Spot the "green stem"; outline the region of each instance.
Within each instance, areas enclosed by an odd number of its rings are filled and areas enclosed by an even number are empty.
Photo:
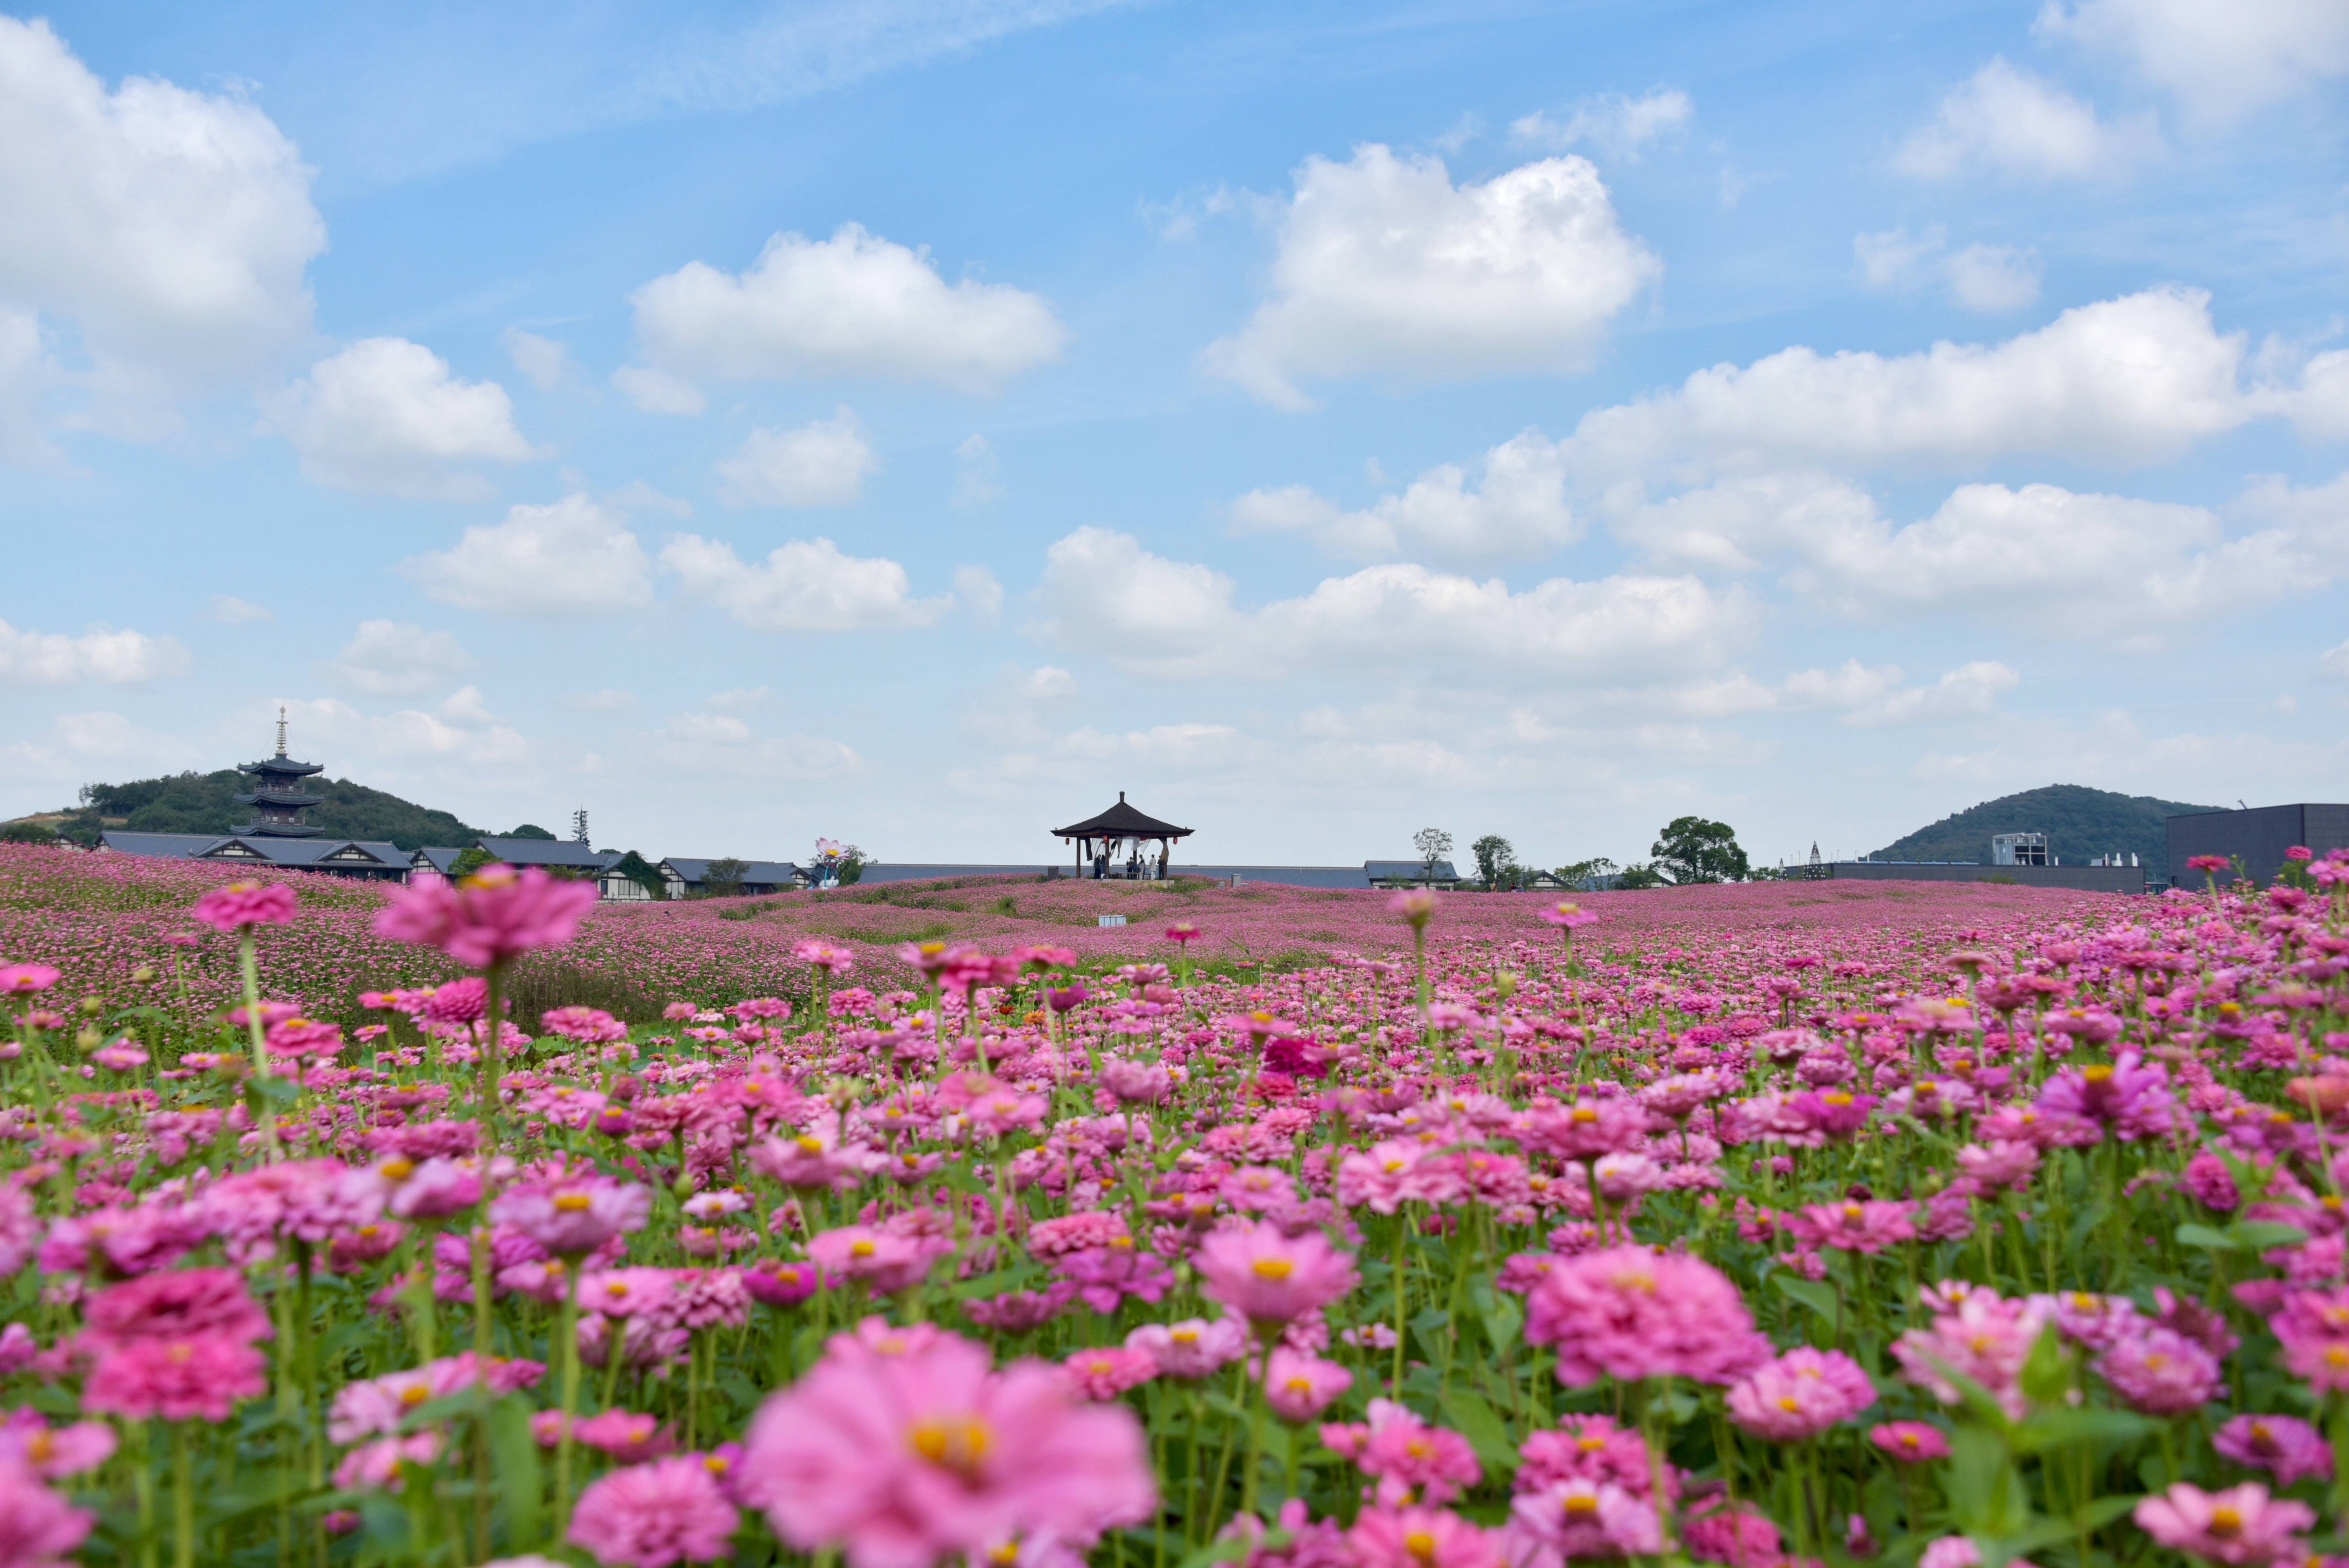
[[[265,1083],[270,1078],[264,1027],[262,1021],[254,927],[246,926],[240,931],[239,957],[255,1086]],[[263,1109],[260,1119],[265,1161],[274,1162],[280,1156],[275,1111],[265,1095],[256,1096]]]
[[[572,1494],[573,1425],[576,1410],[580,1371],[576,1326],[580,1270],[574,1264],[565,1268],[565,1294],[560,1309],[558,1331],[561,1357],[561,1425],[558,1431],[555,1473],[556,1500],[552,1541],[561,1542],[568,1528]],[[607,1357],[616,1365],[616,1346],[607,1338]]]
[[[192,1568],[195,1561],[195,1516],[191,1459],[186,1422],[172,1423],[174,1474],[174,1568]]]

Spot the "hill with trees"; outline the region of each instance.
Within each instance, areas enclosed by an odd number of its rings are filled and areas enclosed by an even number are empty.
[[[1910,833],[1871,853],[1871,860],[1919,861],[1934,861],[1990,864],[1992,835],[2012,832],[2045,832],[2051,854],[2067,864],[2085,863],[2100,855],[2134,853],[2146,864],[2167,864],[2167,816],[2214,810],[2220,808],[2133,796],[2074,785],[2050,785],[1983,802]]]
[[[235,803],[233,795],[250,790],[251,780],[232,769],[207,773],[190,772],[119,784],[92,784],[82,787],[80,807],[50,821],[60,836],[92,844],[103,827],[170,833],[225,834],[252,818],[252,808]],[[344,779],[312,779],[305,788],[323,799],[306,814],[322,836],[389,841],[409,851],[428,845],[460,846],[470,844],[483,832],[446,811],[419,806],[391,794]]]

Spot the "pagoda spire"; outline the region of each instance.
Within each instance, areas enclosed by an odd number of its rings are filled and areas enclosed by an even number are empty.
[[[276,722],[276,735],[275,756],[282,758],[287,757],[287,718],[285,706],[281,703]]]

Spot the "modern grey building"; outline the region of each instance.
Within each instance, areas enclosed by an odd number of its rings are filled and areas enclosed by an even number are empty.
[[[2190,857],[2220,854],[2238,862],[2251,878],[2262,883],[2271,881],[2285,863],[2284,850],[2297,845],[2320,854],[2349,844],[2349,804],[2299,803],[2179,815],[2168,818],[2168,877],[2171,886],[2203,886],[2204,877],[2186,865]]]

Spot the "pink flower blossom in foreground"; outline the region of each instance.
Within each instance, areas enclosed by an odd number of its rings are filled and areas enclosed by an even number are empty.
[[[502,1193],[489,1206],[492,1222],[512,1225],[553,1254],[575,1258],[596,1250],[621,1233],[642,1230],[651,1212],[651,1191],[639,1183],[623,1183],[597,1174],[518,1185]]]
[[[536,866],[519,871],[502,864],[491,864],[454,884],[439,878],[423,879],[397,894],[376,917],[373,929],[378,935],[435,947],[469,967],[485,970],[529,952],[571,942],[579,923],[598,897],[595,882],[554,878]]]
[[[566,1538],[614,1568],[664,1568],[681,1562],[705,1562],[730,1555],[730,1542],[740,1516],[721,1490],[718,1480],[696,1454],[617,1469],[595,1481],[579,1496]]]
[[[1904,1420],[1879,1424],[1868,1430],[1868,1439],[1879,1449],[1897,1461],[1910,1464],[1930,1462],[1949,1457],[1951,1450],[1946,1436],[1938,1429],[1924,1422]]]
[[[0,1563],[14,1568],[62,1568],[95,1525],[93,1512],[75,1508],[28,1470],[15,1465],[0,1464]]]
[[[1159,1368],[1155,1358],[1144,1350],[1114,1346],[1080,1350],[1067,1357],[1061,1365],[1080,1392],[1089,1400],[1113,1399],[1155,1377]]]
[[[1299,1424],[1316,1418],[1351,1386],[1352,1373],[1342,1365],[1282,1346],[1273,1348],[1267,1358],[1264,1386],[1268,1406],[1283,1420]]]
[[[1759,1367],[1729,1388],[1726,1398],[1731,1419],[1743,1429],[1773,1441],[1788,1442],[1814,1437],[1875,1403],[1875,1389],[1859,1364],[1843,1353],[1801,1347],[1787,1352]]]
[[[1140,1522],[1155,1507],[1155,1490],[1140,1423],[1127,1408],[1077,1400],[1059,1368],[1030,1361],[992,1372],[983,1346],[936,1329],[896,1331],[870,1319],[856,1336],[836,1336],[823,1360],[789,1389],[770,1398],[752,1423],[739,1471],[738,1495],[765,1511],[778,1534],[802,1551],[842,1545],[853,1568],[930,1568],[943,1557],[978,1556],[1031,1532],[1047,1532],[1082,1549],[1109,1527]]]
[[[1447,1511],[1420,1507],[1365,1509],[1346,1538],[1358,1568],[1501,1568],[1502,1555],[1494,1538],[1481,1528]]]
[[[0,995],[36,995],[55,985],[62,973],[55,966],[36,963],[19,963],[0,966]]]
[[[199,1335],[170,1339],[137,1339],[103,1352],[84,1387],[83,1404],[90,1411],[136,1419],[226,1421],[237,1403],[265,1392],[266,1359],[261,1352],[238,1340],[219,1335]]]
[[[292,887],[282,883],[264,884],[254,882],[237,882],[212,890],[198,900],[191,912],[193,918],[224,933],[233,933],[262,924],[285,924],[292,922],[296,913],[296,896]]]
[[[0,1468],[14,1462],[45,1480],[53,1480],[94,1470],[112,1456],[117,1445],[116,1432],[108,1423],[84,1420],[53,1428],[36,1409],[20,1407],[0,1423]]]
[[[1940,1305],[1929,1327],[1906,1330],[1890,1347],[1906,1380],[1927,1387],[1943,1404],[1957,1404],[1961,1395],[1947,1375],[1954,1371],[1980,1384],[2016,1419],[2025,1413],[2027,1403],[2017,1383],[2033,1345],[2054,1317],[2054,1305],[2045,1298],[2006,1299],[1991,1290],[1947,1282],[1938,1290],[1924,1293],[1929,1305]]]
[[[2297,1537],[2315,1522],[2314,1511],[2297,1501],[2271,1499],[2266,1488],[2253,1481],[2211,1493],[2182,1481],[2137,1502],[2132,1515],[2137,1524],[2163,1546],[2232,1568],[2270,1563],[2302,1551]]]
[[[1124,1344],[1152,1355],[1160,1375],[1185,1379],[1206,1377],[1246,1353],[1248,1335],[1243,1324],[1232,1318],[1194,1319],[1170,1324],[1146,1324],[1129,1332]]]
[[[1538,1490],[1520,1492],[1514,1501],[1507,1532],[1513,1547],[1511,1561],[1521,1568],[1548,1568],[1576,1559],[1651,1555],[1661,1548],[1661,1529],[1652,1503],[1614,1483],[1578,1479],[1558,1480]]]
[[[1638,1246],[1619,1246],[1562,1260],[1529,1292],[1526,1336],[1529,1343],[1557,1346],[1557,1377],[1567,1386],[1581,1386],[1606,1375],[1626,1379],[1679,1375],[1707,1383],[1728,1384],[1768,1358],[1769,1343],[1757,1333],[1736,1286],[1718,1270],[1700,1260]]]
[[[2196,1409],[2220,1392],[2222,1371],[2219,1359],[2200,1345],[2169,1329],[2148,1326],[2121,1337],[2095,1361],[2095,1369],[2130,1408],[2147,1415],[2172,1416]]]
[[[2308,1476],[2329,1480],[2333,1470],[2333,1457],[2325,1437],[2308,1422],[2293,1417],[2272,1415],[2240,1415],[2227,1421],[2213,1434],[2212,1444],[2219,1453],[2240,1465],[2271,1473],[2279,1486],[2287,1486]]]
[[[1292,1238],[1270,1220],[1248,1225],[1237,1225],[1213,1232],[1200,1245],[1193,1259],[1203,1294],[1260,1325],[1287,1323],[1347,1294],[1358,1280],[1350,1257],[1332,1246],[1319,1230]]]

